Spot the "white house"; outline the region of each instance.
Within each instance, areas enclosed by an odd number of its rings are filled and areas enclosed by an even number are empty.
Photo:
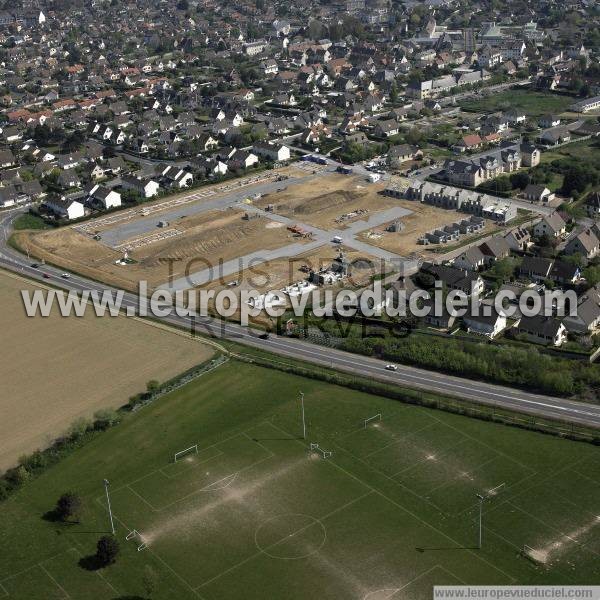
[[[81,202],[72,199],[58,198],[49,198],[44,201],[44,206],[60,218],[66,218],[69,220],[77,219],[85,216],[85,211],[84,206]]]
[[[96,204],[100,204],[104,209],[108,210],[108,209],[120,207],[122,203],[120,194],[102,185],[95,185],[88,191],[88,196],[91,203]]]
[[[159,183],[151,179],[142,179],[131,176],[124,176],[122,179],[122,186],[126,189],[134,190],[144,197],[149,198],[157,195],[160,187]]]
[[[253,153],[259,157],[266,158],[273,161],[285,161],[290,159],[291,155],[290,148],[282,144],[259,142],[253,146]]]

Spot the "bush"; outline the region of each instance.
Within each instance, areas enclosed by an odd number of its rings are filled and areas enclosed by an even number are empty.
[[[97,430],[104,430],[109,428],[119,423],[120,419],[118,412],[112,409],[102,409],[94,413],[94,422],[93,427]]]
[[[81,515],[82,505],[82,500],[80,496],[73,492],[66,492],[58,499],[55,510],[55,513],[58,518],[64,522],[66,522],[71,519],[78,521]]]

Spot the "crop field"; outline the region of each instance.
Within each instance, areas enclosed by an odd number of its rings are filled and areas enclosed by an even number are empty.
[[[0,544],[11,551],[0,554],[0,595],[9,599],[98,598],[148,597],[141,582],[148,566],[157,573],[158,588],[152,597],[164,599],[247,600],[267,598],[349,600],[430,600],[433,584],[600,583],[600,450],[593,446],[413,406],[232,360],[130,417],[24,486],[0,510]],[[108,478],[121,553],[114,565],[99,570],[89,566],[97,539],[110,529],[101,479]],[[68,490],[79,492],[85,501],[80,523],[63,525],[45,517],[60,494]],[[478,549],[478,494],[483,494],[483,548]],[[299,392],[304,392],[307,434],[303,440]],[[174,453],[192,447],[175,462]]]
[[[570,96],[555,93],[522,89],[511,89],[479,99],[461,101],[460,105],[462,109],[472,112],[484,112],[507,111],[513,108],[524,110],[529,118],[539,117],[548,113],[559,114],[565,112],[576,99]]]
[[[6,274],[0,274],[0,325],[3,340],[7,341],[2,361],[0,384],[0,470],[13,466],[21,455],[46,446],[65,431],[74,420],[81,417],[90,417],[99,408],[115,408],[127,403],[130,396],[144,390],[147,382],[153,379],[165,381],[212,356],[212,348],[197,342],[132,319],[121,317],[96,318],[92,313],[84,317],[62,318],[56,309],[48,318],[28,318],[25,314],[20,294],[21,289],[32,291],[36,288],[33,284]]]

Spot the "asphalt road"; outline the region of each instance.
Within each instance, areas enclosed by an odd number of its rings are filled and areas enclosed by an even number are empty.
[[[600,428],[600,407],[575,401],[530,393],[524,391],[456,377],[398,364],[398,371],[387,371],[383,361],[315,345],[305,341],[272,335],[267,339],[261,339],[258,332],[234,324],[207,317],[196,318],[195,329],[198,333],[233,340],[243,345],[269,351],[282,358],[297,359],[373,379],[402,386],[453,396],[483,404],[517,410],[521,412]],[[19,211],[0,214],[0,267],[44,283],[48,283],[66,290],[95,290],[99,292],[106,290],[116,290],[76,275],[64,280],[59,269],[46,265],[33,268],[28,258],[6,245],[6,238],[10,231],[11,222]],[[168,324],[191,329],[193,325],[192,318],[173,314],[160,320]],[[123,298],[123,309],[136,309],[139,304],[137,296],[126,292]]]

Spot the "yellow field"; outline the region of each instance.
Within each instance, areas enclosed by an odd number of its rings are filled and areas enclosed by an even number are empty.
[[[0,327],[5,342],[0,370],[0,471],[13,465],[21,455],[46,446],[79,417],[89,417],[100,408],[122,406],[133,395],[145,389],[146,382],[152,379],[164,381],[211,357],[213,349],[196,341],[142,322],[124,317],[95,318],[91,312],[83,318],[63,318],[56,312],[48,318],[29,318],[25,315],[20,293],[22,289],[35,290],[34,284],[0,272]]]

